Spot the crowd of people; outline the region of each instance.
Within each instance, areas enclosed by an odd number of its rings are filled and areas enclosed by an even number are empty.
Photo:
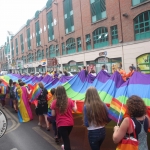
[[[39,127],[44,127],[43,122],[43,118],[46,125],[46,130],[50,132],[51,125],[54,131],[54,139],[58,144],[62,138],[64,144],[60,147],[65,150],[71,150],[71,146],[69,136],[72,130],[74,125],[74,121],[72,113],[77,111],[77,106],[76,101],[72,101],[69,97],[68,99],[65,88],[62,86],[58,86],[56,89],[54,88],[50,91],[52,98],[50,102],[47,101],[48,91],[41,82],[38,84],[41,90],[41,92],[37,99],[38,103],[35,110],[39,118],[38,123]],[[108,114],[109,109],[106,104],[103,103],[98,94],[98,92],[95,87],[91,87],[86,90],[84,105],[83,108],[83,124],[87,127],[88,133],[88,138],[90,146],[92,150],[99,150],[106,136],[106,130],[105,128],[111,120]],[[127,105],[126,103],[128,117],[124,118],[120,126],[115,126],[113,135],[112,139],[116,144],[120,142],[123,138],[131,136],[130,137],[134,138],[134,131],[135,131],[137,139],[139,143],[139,150],[148,150],[147,139],[147,134],[150,127],[150,119],[146,112],[147,112],[147,108],[143,101],[140,97],[136,96],[131,96],[127,101]],[[24,83],[20,78],[18,81],[18,83],[14,82],[10,78],[9,84],[6,88],[7,93],[9,93],[10,97],[10,101],[15,112],[18,112],[18,90],[21,86],[26,91],[26,95],[30,95],[32,91],[29,86]],[[126,76],[120,67],[118,70],[124,80],[131,77],[135,70],[132,66],[129,67],[130,71]],[[0,99],[4,109],[6,94],[0,97]],[[90,73],[95,76],[95,73],[92,69],[89,73],[86,69],[86,67],[82,67],[84,68],[86,77]],[[58,72],[54,72],[53,77],[59,77],[59,74],[62,74],[62,72],[56,73]],[[28,96],[26,96],[26,102],[30,104],[30,100]],[[107,72],[107,70],[104,64],[101,69]],[[0,80],[0,87],[4,86],[2,80]],[[133,124],[134,128],[131,127],[131,124]]]

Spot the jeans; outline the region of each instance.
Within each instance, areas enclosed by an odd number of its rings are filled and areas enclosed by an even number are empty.
[[[100,147],[105,138],[105,128],[101,128],[99,129],[93,130],[89,130],[88,133],[88,137],[91,149],[94,150],[100,150]]]
[[[58,127],[58,131],[60,134],[63,140],[64,144],[64,149],[67,150],[71,150],[70,141],[69,136],[72,130],[73,126],[60,126],[62,127]]]

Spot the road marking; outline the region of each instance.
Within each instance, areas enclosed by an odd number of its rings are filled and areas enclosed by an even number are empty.
[[[37,133],[49,143],[57,150],[61,150],[61,147],[58,145],[56,143],[53,138],[40,129],[40,127],[33,127],[32,129]]]
[[[10,149],[13,150],[19,150],[16,148],[12,148],[14,149]]]
[[[12,114],[6,107],[4,110],[3,110],[7,117],[7,118],[11,120],[12,124],[12,126],[7,130],[5,134],[9,134],[8,133],[13,131],[17,129],[20,125],[20,123],[18,121],[17,117]]]

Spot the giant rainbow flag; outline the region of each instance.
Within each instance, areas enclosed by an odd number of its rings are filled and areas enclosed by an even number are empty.
[[[144,101],[146,105],[150,108],[150,93],[149,95],[150,87],[150,75],[146,75],[142,73],[138,72],[135,72],[131,78],[128,81],[124,82],[121,76],[118,72],[116,72],[112,75],[110,75],[104,71],[100,71],[97,75],[98,76],[93,76],[90,74],[86,76],[84,70],[72,77],[64,76],[63,76],[59,79],[57,78],[53,79],[52,77],[48,75],[44,77],[39,77],[24,75],[25,76],[14,74],[10,74],[3,76],[0,77],[5,85],[9,83],[9,79],[16,81],[21,78],[26,84],[30,84],[36,87],[36,83],[41,82],[42,82],[49,92],[51,88],[55,88],[60,85],[63,85],[66,90],[68,97],[75,101],[77,101],[78,112],[82,112],[86,90],[91,86],[95,87],[98,91],[100,97],[103,102],[111,106],[112,103],[114,106],[116,101],[115,102],[111,100],[117,100],[118,101],[120,105],[118,105],[118,112],[120,109],[122,104],[126,104],[127,99],[132,95],[137,95],[141,97]],[[116,122],[118,116],[116,110],[116,114],[113,110],[110,112],[112,116]],[[125,111],[123,108],[124,112],[123,111],[122,114],[120,119],[121,119]],[[112,107],[117,110],[115,107]]]

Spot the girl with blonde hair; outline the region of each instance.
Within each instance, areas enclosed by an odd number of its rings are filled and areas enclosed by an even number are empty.
[[[84,125],[87,127],[88,131],[88,137],[91,149],[94,150],[100,150],[100,147],[105,138],[105,128],[106,124],[111,120],[108,117],[108,109],[107,107],[101,100],[96,89],[94,87],[90,87],[87,91],[85,96],[84,109],[83,115],[84,119]]]

